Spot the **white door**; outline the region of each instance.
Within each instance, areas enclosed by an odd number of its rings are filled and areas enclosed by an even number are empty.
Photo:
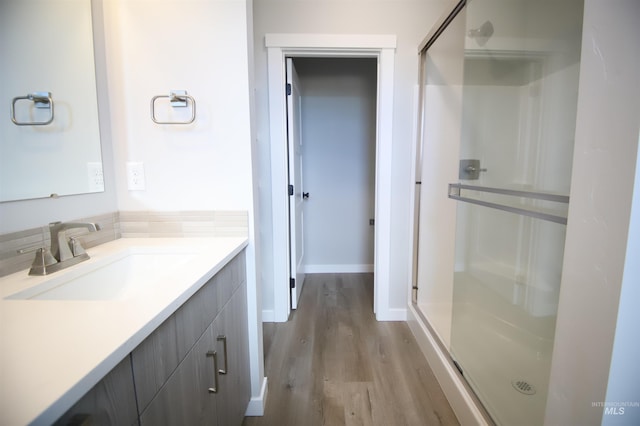
[[[302,167],[301,107],[301,97],[299,80],[293,64],[292,58],[286,58],[287,99],[287,122],[288,156],[289,207],[289,254],[290,276],[290,302],[292,310],[297,308],[305,277],[302,268],[304,253],[303,234],[303,208],[302,204],[305,197],[303,192]]]

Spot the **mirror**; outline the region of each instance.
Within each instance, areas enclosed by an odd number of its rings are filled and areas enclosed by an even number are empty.
[[[104,191],[97,99],[91,0],[0,0],[0,112],[0,202]]]

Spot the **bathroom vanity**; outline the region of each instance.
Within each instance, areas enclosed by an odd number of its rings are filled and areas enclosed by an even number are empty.
[[[2,344],[0,368],[0,424],[68,424],[90,419],[95,424],[214,424],[229,425],[241,423],[250,397],[249,352],[248,348],[245,257],[246,237],[228,238],[124,238],[89,249],[90,259],[65,271],[42,277],[28,276],[26,270],[0,279],[0,340]],[[129,275],[137,275],[136,280],[129,280]]]

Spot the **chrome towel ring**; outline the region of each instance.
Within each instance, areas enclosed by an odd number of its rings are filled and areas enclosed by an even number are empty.
[[[194,98],[187,94],[186,90],[172,90],[169,95],[162,95],[154,96],[151,100],[151,118],[154,123],[159,124],[190,124],[194,122],[196,114],[196,102]],[[191,103],[191,116],[189,120],[183,121],[159,121],[156,117],[155,110],[156,100],[161,98],[168,98],[171,106],[175,108],[178,107],[188,107]]]
[[[51,92],[34,92],[24,96],[14,97],[11,104],[11,119],[13,123],[19,126],[41,126],[50,124],[54,118],[54,103],[52,97]],[[16,104],[21,100],[26,100],[33,101],[36,108],[41,109],[49,109],[49,118],[45,121],[37,121],[21,122],[16,119]]]

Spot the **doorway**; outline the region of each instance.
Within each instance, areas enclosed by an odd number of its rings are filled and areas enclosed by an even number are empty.
[[[288,97],[289,163],[289,182],[298,185],[290,199],[290,204],[301,205],[303,212],[290,213],[291,237],[290,250],[302,243],[302,251],[299,247],[295,257],[291,256],[292,275],[295,285],[291,290],[292,309],[296,308],[302,282],[298,279],[309,273],[374,273],[375,176],[377,65],[377,58],[337,58],[293,57],[287,64],[287,73],[296,74],[299,88],[293,85],[290,98],[300,91],[300,114],[292,114],[291,107],[294,103]],[[300,135],[301,143],[292,150],[292,135]],[[299,145],[301,153],[301,162],[294,154]],[[298,116],[297,123],[292,123],[290,118]]]
[[[285,34],[267,34],[265,38],[268,58],[269,78],[269,102],[271,153],[271,170],[273,242],[272,248],[274,261],[273,287],[274,303],[273,321],[287,322],[290,312],[289,266],[288,251],[289,242],[287,156],[286,140],[285,67],[285,57],[362,57],[375,58],[377,62],[376,148],[375,186],[374,273],[374,311],[379,321],[406,320],[406,309],[390,309],[390,229],[392,128],[393,106],[394,53],[397,37],[390,35],[339,35]]]

